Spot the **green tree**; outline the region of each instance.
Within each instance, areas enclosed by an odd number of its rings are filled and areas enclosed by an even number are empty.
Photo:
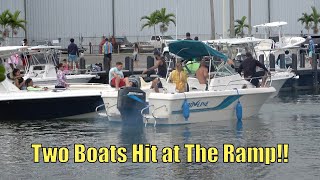
[[[247,24],[246,23],[246,18],[248,17],[244,16],[240,19],[235,20],[236,24],[235,27],[235,34],[237,35],[241,35],[239,36],[244,37],[244,30],[245,28],[249,28],[251,27]]]
[[[20,17],[19,17],[21,12],[19,11],[15,11],[13,14],[9,13],[10,19],[9,26],[11,27],[12,37],[17,34],[17,32],[20,28],[24,30],[24,31],[26,30],[25,26],[26,22],[24,19],[20,19]]]
[[[312,27],[314,34],[318,34],[319,31],[318,24],[320,21],[320,15],[317,11],[317,10],[314,6],[310,7],[312,8],[312,12],[310,16],[312,17],[313,23],[313,27]]]
[[[308,35],[310,33],[310,29],[312,25],[313,20],[312,16],[307,14],[308,13],[302,13],[302,18],[301,16],[298,20],[299,23],[300,21],[302,25],[305,25],[305,29],[308,31]]]
[[[0,83],[6,79],[5,72],[5,68],[1,63],[0,65]]]
[[[146,22],[142,25],[141,30],[142,30],[146,27],[150,28],[153,27],[154,31],[154,35],[156,35],[156,25],[159,23],[158,18],[159,11],[158,10],[153,12],[148,16],[145,16],[141,17],[140,21],[141,21],[145,20]]]
[[[160,26],[160,31],[162,34],[163,35],[166,31],[167,33],[168,27],[171,21],[175,26],[176,24],[175,18],[176,18],[175,14],[171,13],[167,14],[166,12],[166,8],[162,8],[159,12],[158,10],[157,18],[157,22],[160,23],[161,23]]]
[[[3,38],[5,38],[9,36],[9,32],[8,27],[10,23],[10,18],[11,20],[10,14],[11,14],[9,10],[6,10],[0,14],[0,24],[1,28],[0,31],[2,35]]]

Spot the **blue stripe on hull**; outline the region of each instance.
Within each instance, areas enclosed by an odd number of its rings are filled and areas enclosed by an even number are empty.
[[[95,108],[99,105],[103,104],[102,98],[99,96],[92,96],[90,97],[74,97],[62,98],[42,99],[18,100],[0,101],[0,120],[45,120],[59,118],[84,114],[88,113],[95,112]]]
[[[218,106],[209,108],[194,109],[190,109],[190,113],[195,112],[201,112],[212,111],[221,110],[226,108],[241,97],[241,95],[232,95],[234,96],[229,96],[221,102]],[[182,110],[178,110],[180,111],[172,111],[172,114],[182,114]]]

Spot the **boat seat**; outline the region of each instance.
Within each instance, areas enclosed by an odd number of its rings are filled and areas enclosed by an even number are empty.
[[[145,82],[143,78],[141,77],[140,76],[141,89],[150,89],[152,82],[149,83]]]
[[[160,80],[162,84],[162,86],[164,90],[164,92],[172,93],[176,93],[176,85],[173,83],[171,83],[167,82],[167,80],[163,78],[160,78]]]
[[[188,83],[190,91],[205,91],[206,89],[206,84],[200,84],[197,78],[191,78],[189,77],[187,81],[188,81]]]

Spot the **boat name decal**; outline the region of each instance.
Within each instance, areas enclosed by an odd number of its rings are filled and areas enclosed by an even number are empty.
[[[208,101],[204,102],[201,102],[200,100],[196,102],[192,102],[188,103],[190,108],[195,107],[207,107],[209,102]]]
[[[143,93],[131,92],[130,92],[126,95],[130,96],[128,95],[139,95],[137,96],[141,95],[139,96],[143,95]]]

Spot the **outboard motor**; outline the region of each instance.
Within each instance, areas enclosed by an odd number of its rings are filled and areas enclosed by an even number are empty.
[[[125,124],[142,124],[143,122],[143,118],[141,114],[141,110],[146,107],[146,93],[138,88],[136,87],[123,87],[125,88],[121,88],[118,92],[117,107],[121,114],[122,119]]]
[[[132,83],[132,87],[141,88],[141,84],[140,77],[138,76],[133,75],[128,78],[131,83]]]

